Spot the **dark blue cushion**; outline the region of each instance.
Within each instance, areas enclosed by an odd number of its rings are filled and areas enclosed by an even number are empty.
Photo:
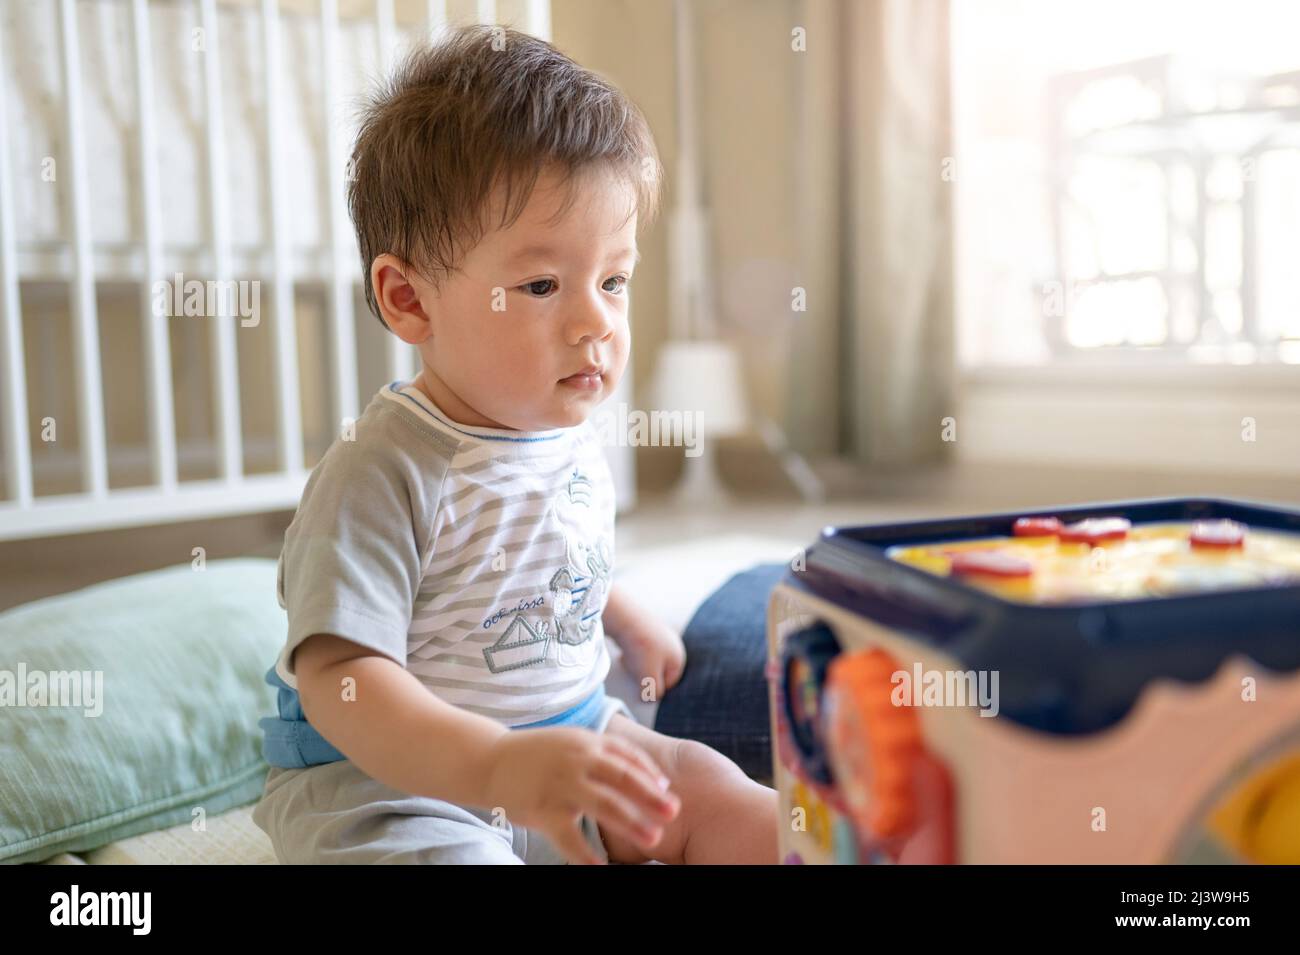
[[[705,600],[691,619],[683,635],[688,659],[680,682],[666,694],[657,711],[654,728],[665,735],[698,740],[732,758],[751,778],[771,779],[772,761],[768,689],[765,674],[767,655],[766,610],[771,590],[789,569],[786,563],[761,564],[735,575]]]

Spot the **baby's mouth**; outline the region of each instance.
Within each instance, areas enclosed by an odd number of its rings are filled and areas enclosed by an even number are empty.
[[[603,367],[595,365],[589,365],[576,373],[560,380],[561,384],[584,390],[595,390],[600,388],[603,382]]]
[[[603,382],[603,375],[599,373],[593,374],[587,374],[579,373],[560,380],[560,384],[566,385],[581,390],[589,390],[594,391],[600,388]]]

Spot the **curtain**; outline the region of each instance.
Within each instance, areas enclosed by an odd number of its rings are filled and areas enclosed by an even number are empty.
[[[807,177],[816,215],[806,230],[822,234],[805,246],[804,264],[838,294],[827,293],[828,307],[808,316],[834,328],[818,337],[820,350],[795,350],[792,382],[811,381],[833,374],[840,384],[835,395],[791,389],[792,435],[800,435],[799,418],[838,413],[838,451],[859,462],[887,466],[942,460],[952,443],[944,440],[943,418],[954,416],[953,196],[957,173],[952,151],[948,0],[809,0],[806,7],[836,47],[831,56],[808,59],[804,68],[824,74],[805,78],[804,98],[834,101],[838,121],[808,123],[809,146],[836,165],[832,175]]]
[[[845,337],[842,399],[846,451],[868,463],[904,464],[941,458],[952,443],[943,441],[942,419],[954,415],[953,196],[957,172],[952,152],[947,0],[877,0],[842,4],[845,100],[841,158],[845,168],[842,273],[845,305],[841,320]]]

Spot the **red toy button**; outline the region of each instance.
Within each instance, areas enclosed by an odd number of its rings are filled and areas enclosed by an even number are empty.
[[[951,558],[951,572],[955,575],[972,575],[979,574],[1003,577],[1024,577],[1032,575],[1033,565],[1029,560],[1001,551],[991,550],[957,552]]]
[[[1246,531],[1245,525],[1227,519],[1215,521],[1202,521],[1194,523],[1190,533],[1190,543],[1193,548],[1222,549],[1243,547]]]
[[[1052,517],[1024,517],[1016,520],[1013,526],[1013,535],[1019,537],[1055,536],[1060,534],[1063,528],[1063,524],[1059,519]]]
[[[1132,523],[1127,519],[1116,517],[1087,519],[1065,526],[1061,532],[1060,539],[1067,542],[1085,542],[1093,546],[1101,541],[1125,539]]]

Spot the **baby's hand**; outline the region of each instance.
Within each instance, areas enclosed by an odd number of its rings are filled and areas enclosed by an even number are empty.
[[[686,649],[680,633],[652,615],[633,617],[625,626],[617,641],[623,653],[623,666],[640,684],[647,678],[654,680],[655,694],[654,699],[659,700],[680,681],[686,662]]]
[[[590,815],[605,829],[617,832],[649,851],[662,838],[663,828],[679,812],[680,800],[667,789],[668,779],[644,750],[618,737],[577,728],[550,727],[508,731],[494,744],[489,755],[487,793],[493,807],[502,807],[510,823],[542,831],[571,863],[596,864],[600,861],[582,834],[579,824],[582,814]]]

